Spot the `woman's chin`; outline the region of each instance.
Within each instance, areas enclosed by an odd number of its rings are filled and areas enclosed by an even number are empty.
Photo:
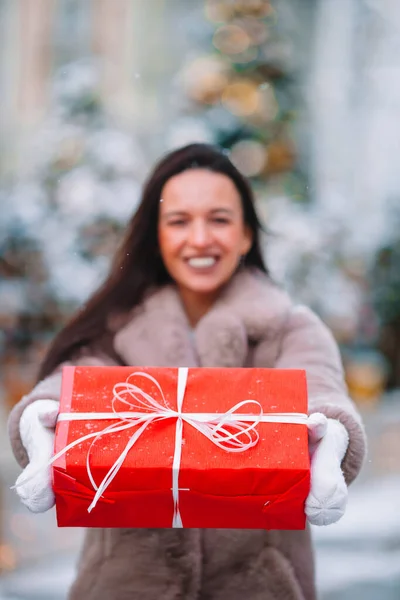
[[[192,279],[189,281],[181,282],[181,286],[193,294],[206,295],[216,295],[223,287],[230,278],[214,277],[203,277],[201,278]]]

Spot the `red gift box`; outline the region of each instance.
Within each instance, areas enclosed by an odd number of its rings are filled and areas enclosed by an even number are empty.
[[[56,427],[55,454],[62,453],[53,463],[53,484],[56,500],[58,526],[156,528],[184,527],[193,528],[305,529],[304,503],[309,491],[310,476],[307,428],[306,424],[307,394],[305,371],[299,370],[255,369],[98,367],[64,367],[59,419]],[[100,488],[108,474],[109,480]]]

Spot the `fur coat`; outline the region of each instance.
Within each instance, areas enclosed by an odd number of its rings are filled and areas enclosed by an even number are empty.
[[[339,351],[331,333],[315,314],[306,307],[294,305],[286,294],[265,275],[246,270],[235,275],[212,308],[191,331],[176,288],[172,285],[161,288],[148,295],[142,304],[126,314],[110,315],[107,333],[90,348],[85,348],[70,361],[74,364],[112,364],[170,366],[301,368],[306,370],[309,395],[309,412],[322,412],[328,417],[340,420],[348,430],[350,442],[342,467],[348,485],[355,478],[362,464],[365,451],[364,431],[357,412],[346,391]],[[276,600],[315,600],[314,567],[310,530],[299,531],[221,530],[172,529],[168,530],[88,529],[79,561],[77,578],[70,592],[69,600]],[[59,399],[61,374],[57,371],[36,386],[12,411],[9,421],[10,438],[16,458],[22,466],[27,465],[27,457],[19,435],[19,419],[26,405],[41,398]]]

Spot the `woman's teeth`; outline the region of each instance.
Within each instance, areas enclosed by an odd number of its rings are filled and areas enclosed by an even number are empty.
[[[216,263],[216,258],[214,257],[195,257],[188,259],[188,263],[191,267],[198,268],[208,268],[212,266]]]

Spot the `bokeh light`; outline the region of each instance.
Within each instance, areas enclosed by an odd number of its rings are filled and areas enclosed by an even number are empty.
[[[207,18],[212,22],[217,23],[226,21],[230,19],[234,16],[235,12],[234,2],[227,2],[219,0],[206,0],[205,5],[205,13]]]
[[[254,81],[243,79],[238,79],[227,85],[223,91],[221,99],[224,106],[233,114],[239,116],[248,116],[253,114],[258,110],[260,102],[260,97],[259,88]]]
[[[268,39],[269,35],[269,29],[265,21],[261,20],[251,17],[246,17],[240,20],[240,24],[242,28],[246,31],[250,38],[252,44],[256,45],[260,45],[264,43]]]
[[[208,104],[212,104],[219,101],[220,97],[228,82],[228,67],[227,63],[224,59],[217,56],[204,56],[196,59],[192,62],[183,70],[182,77],[183,86],[188,96],[198,102],[202,102]]]
[[[245,16],[249,16],[260,19],[266,18],[274,14],[274,9],[269,0],[206,0],[205,5],[205,13],[207,18],[211,21],[217,23],[227,21],[235,17]]]
[[[231,160],[240,171],[247,177],[255,177],[261,174],[266,164],[267,157],[265,145],[263,143],[252,140],[243,140],[233,145],[230,156]]]
[[[11,571],[15,569],[17,565],[17,560],[16,553],[12,546],[7,544],[2,544],[0,547],[0,571]]]
[[[249,35],[243,28],[238,25],[232,24],[227,24],[218,28],[214,34],[213,41],[214,46],[223,53],[230,55],[239,54],[246,51],[249,47],[251,42]]]

